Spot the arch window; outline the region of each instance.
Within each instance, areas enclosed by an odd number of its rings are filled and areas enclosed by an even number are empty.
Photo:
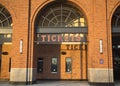
[[[40,12],[38,15],[37,19],[36,20],[36,26],[39,27],[87,27],[87,25],[85,17],[83,13],[81,12],[83,11],[81,11],[75,7],[74,6],[63,3],[59,4],[55,3],[57,4],[50,5],[46,7],[41,11]]]
[[[12,21],[11,15],[9,13],[6,8],[1,5],[0,6],[0,28],[9,27],[11,27]]]
[[[114,13],[112,19],[112,27],[120,27],[120,6],[119,6]]]
[[[120,49],[120,4],[117,9],[115,11],[113,15],[111,24],[112,28],[112,48],[113,62],[113,68],[114,70],[113,69],[114,75],[114,80],[120,80],[120,77],[118,76],[120,73],[120,51],[119,53]]]
[[[11,42],[12,40],[12,19],[10,14],[6,8],[4,6],[0,5],[0,44],[6,43],[7,42]]]

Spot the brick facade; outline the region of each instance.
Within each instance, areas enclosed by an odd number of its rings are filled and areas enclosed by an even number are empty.
[[[82,44],[81,48],[83,49],[79,49],[77,50],[71,49],[67,50],[67,48],[66,44],[61,44],[63,45],[36,45],[35,57],[37,57],[36,62],[35,60],[37,66],[37,59],[39,58],[43,58],[44,66],[43,72],[42,73],[38,73],[37,75],[37,79],[66,79],[81,80],[86,80],[87,78],[87,67],[86,63],[87,65],[86,60],[87,62],[86,51],[87,51],[84,44],[83,46]],[[56,73],[52,73],[51,70],[51,61],[52,57],[56,57],[58,60],[58,72]],[[72,60],[72,72],[70,73],[66,73],[65,70],[66,72],[65,67],[66,67],[65,64],[66,64],[65,62],[66,58],[71,58]],[[64,52],[67,54],[62,54],[62,52]],[[77,46],[80,46],[80,44],[77,44]],[[74,46],[76,45],[72,45],[70,46]],[[79,72],[76,72],[77,71]]]
[[[8,79],[12,82],[20,82],[33,81],[37,79],[42,79],[40,78],[46,79],[54,77],[55,79],[61,76],[60,80],[61,79],[65,79],[67,77],[71,77],[68,75],[69,76],[66,75],[59,70],[59,72],[61,72],[61,75],[54,76],[49,73],[43,74],[42,75],[36,72],[37,65],[36,62],[38,57],[42,57],[46,59],[46,65],[48,65],[47,58],[48,56],[52,57],[55,53],[55,56],[60,55],[57,57],[61,57],[60,54],[60,45],[59,47],[57,46],[53,47],[48,45],[48,47],[44,45],[43,49],[39,47],[41,46],[34,43],[35,37],[35,27],[34,29],[35,21],[36,17],[39,11],[45,6],[54,1],[55,0],[0,0],[0,4],[2,5],[8,10],[12,17],[13,22],[12,45],[1,45],[5,47],[0,47],[2,50],[6,50],[6,48],[8,52],[11,52],[9,54],[4,56],[0,56],[0,57],[4,58],[2,60],[2,65],[0,78],[3,79]],[[83,55],[83,57],[87,57],[87,61],[88,62],[82,61],[83,63],[83,67],[85,67],[86,69],[83,68],[82,73],[83,71],[83,79],[87,79],[90,82],[108,82],[107,75],[102,76],[101,77],[100,72],[102,74],[106,73],[106,70],[109,69],[111,74],[111,78],[110,82],[112,83],[114,82],[113,77],[113,70],[112,51],[111,24],[112,16],[117,8],[120,4],[120,0],[86,0],[88,1],[82,0],[66,0],[72,5],[73,5],[82,10],[85,15],[87,19],[88,27],[88,35],[87,37],[88,41],[87,45],[87,49],[86,51],[82,51]],[[101,54],[99,50],[100,46],[99,41],[101,38],[103,41],[103,53]],[[70,56],[70,52],[75,53],[76,56],[80,56],[80,51],[65,51],[69,54],[67,55]],[[19,51],[20,51],[20,42],[21,38],[23,41],[23,51],[22,55]],[[81,76],[77,76],[80,75],[80,73],[74,73],[72,76],[76,79],[81,79]],[[12,58],[11,68],[11,72],[9,74],[9,58]],[[78,65],[80,63],[76,61],[81,59],[71,58],[76,60],[73,61],[74,65]],[[19,79],[16,78],[23,75],[23,70],[24,72],[27,68],[27,72],[26,71],[25,75],[28,78],[24,77],[20,77]],[[47,56],[44,56],[46,52],[42,52],[47,48],[47,52]],[[56,52],[52,53],[50,53],[50,52],[52,48]],[[79,71],[78,67],[80,66],[76,67],[74,71]],[[103,60],[103,64],[99,64],[101,59]],[[103,80],[102,77],[106,79],[107,80]],[[27,76],[27,73],[28,71],[28,75],[30,75],[31,76]],[[60,58],[59,58],[59,60],[64,60]],[[17,76],[18,72],[19,70],[19,76],[18,74]],[[84,64],[88,63],[85,66]],[[61,65],[63,68],[64,69],[63,65]],[[37,51],[41,51],[40,53]],[[87,69],[87,73],[85,72]],[[96,73],[99,71],[100,73]],[[63,58],[65,58],[64,55]],[[42,49],[43,51],[40,50]],[[60,61],[63,62],[65,61]],[[12,74],[15,73],[17,74]],[[100,79],[95,79],[98,78]]]
[[[9,70],[10,65],[9,62],[10,64],[11,53],[12,45],[11,44],[9,45],[2,45],[1,48],[3,52],[6,52],[7,50],[8,54],[9,55],[2,55],[1,58],[2,56],[1,63],[1,69],[0,74],[1,72],[0,78],[2,79],[9,80],[10,76],[9,73],[10,75],[10,68]]]

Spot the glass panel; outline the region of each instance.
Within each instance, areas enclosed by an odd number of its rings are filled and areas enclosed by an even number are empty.
[[[111,23],[112,27],[120,27],[120,6],[119,6],[114,13],[112,18],[112,22]]]
[[[7,42],[11,43],[12,41],[12,34],[0,34],[0,44]]]
[[[11,34],[6,34],[6,38],[11,38]]]
[[[43,73],[43,58],[38,58],[38,63],[37,68],[37,72],[41,73],[42,71]]]
[[[71,73],[72,72],[71,67],[72,69],[71,65],[72,66],[71,62],[71,58],[66,58],[66,72],[70,72]]]
[[[57,72],[57,58],[52,58],[51,71],[52,72]]]
[[[3,28],[8,29],[6,28],[11,29],[11,27],[13,24],[12,23],[12,19],[10,14],[6,8],[1,5],[0,6],[0,29],[5,29]],[[0,44],[4,44],[9,42],[10,44],[12,41],[12,34],[7,34],[7,32],[0,32],[3,34],[0,34]],[[10,33],[11,33],[11,32],[10,31]]]
[[[0,7],[0,24],[1,22],[0,28],[3,27],[1,28],[6,27],[11,27],[12,19],[10,14],[6,8],[4,8],[1,4]]]
[[[71,5],[62,3],[60,4],[54,3],[56,4],[54,4],[50,6],[46,6],[46,8],[41,11],[42,12],[38,14],[38,17],[36,21],[36,25],[34,26],[41,27],[87,27],[86,20],[84,15],[80,9],[78,9]],[[41,23],[38,23],[39,22]]]
[[[2,40],[3,39],[5,35],[4,34],[0,34],[0,39]]]

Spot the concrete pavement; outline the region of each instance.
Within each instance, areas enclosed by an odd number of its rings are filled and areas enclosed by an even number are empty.
[[[0,86],[95,86],[93,85],[88,85],[90,84],[86,81],[38,81],[38,82],[32,85],[13,85],[8,83],[10,82],[0,82]],[[120,81],[116,81],[118,82],[115,82],[115,86],[120,86]]]
[[[87,83],[89,82],[83,81],[38,81],[38,82],[32,85],[13,85],[8,83],[10,82],[0,82],[0,86],[91,86]]]

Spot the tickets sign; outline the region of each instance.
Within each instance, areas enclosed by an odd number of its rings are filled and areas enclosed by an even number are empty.
[[[37,42],[40,43],[44,44],[47,43],[51,44],[53,43],[56,44],[54,43],[68,42],[86,42],[86,36],[83,34],[79,34],[75,33],[77,34],[37,34]]]

